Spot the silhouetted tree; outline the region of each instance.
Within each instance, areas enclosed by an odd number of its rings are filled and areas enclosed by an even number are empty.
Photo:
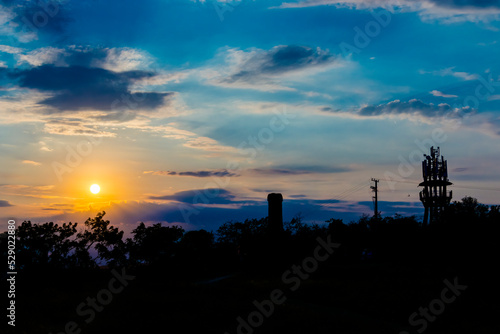
[[[180,247],[186,252],[197,255],[201,255],[209,251],[213,248],[214,244],[214,236],[212,232],[209,232],[203,229],[199,230],[191,231],[185,233],[180,241]]]
[[[86,228],[84,231],[77,234],[77,253],[82,265],[91,266],[95,263],[99,264],[106,263],[110,266],[122,265],[126,263],[126,251],[125,242],[122,240],[124,232],[110,225],[110,221],[102,219],[106,213],[104,211],[97,214],[95,218],[88,218],[84,224]],[[91,258],[88,253],[93,247],[98,253],[97,258]]]
[[[28,268],[47,267],[66,268],[74,266],[77,262],[77,256],[74,251],[77,245],[75,240],[71,238],[76,232],[77,223],[71,223],[59,225],[52,222],[43,224],[32,224],[31,221],[25,221],[17,227],[16,232],[17,263],[20,268]]]
[[[127,239],[127,247],[130,253],[130,260],[133,262],[146,263],[150,263],[161,258],[168,258],[174,254],[176,244],[183,235],[184,233],[184,229],[178,226],[163,226],[159,223],[146,227],[142,221],[131,233],[134,235],[132,239]]]
[[[489,206],[479,203],[476,198],[466,196],[460,201],[455,201],[450,204],[447,209],[443,217],[444,223],[450,223],[455,224],[465,225],[472,222],[486,222],[489,212]]]
[[[244,247],[248,246],[255,241],[264,237],[267,230],[268,220],[267,217],[260,219],[247,219],[243,222],[227,222],[220,226],[216,232],[217,240],[220,244],[233,246],[236,247]]]

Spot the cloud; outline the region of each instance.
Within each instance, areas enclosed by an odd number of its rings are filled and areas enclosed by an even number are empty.
[[[433,90],[429,93],[432,94],[432,95],[437,97],[450,98],[454,98],[459,97],[456,95],[446,94],[437,90]]]
[[[235,196],[228,190],[216,188],[210,188],[208,189],[197,189],[178,192],[172,195],[158,196],[150,196],[149,199],[156,200],[163,200],[174,201],[192,205],[203,204],[230,204],[234,202]]]
[[[29,29],[23,22],[18,22],[20,17],[18,13],[16,13],[16,6],[7,6],[4,1],[4,5],[0,4],[0,34],[7,36],[11,36],[16,39],[20,42],[25,43],[30,42],[37,39],[37,35],[34,31]]]
[[[203,178],[208,177],[229,177],[238,176],[237,174],[230,172],[226,169],[220,169],[222,170],[204,171],[188,171],[184,172],[166,171],[145,171],[144,174],[158,175],[163,176],[187,176]]]
[[[355,111],[349,112],[338,110],[328,107],[324,107],[319,110],[335,114],[344,114],[362,118],[369,117],[392,116],[397,116],[407,118],[415,117],[422,121],[437,118],[461,118],[468,114],[474,113],[476,112],[469,107],[452,107],[451,105],[444,103],[437,104],[423,102],[417,99],[412,99],[407,102],[396,100],[378,105],[373,105],[365,106]]]
[[[0,45],[0,52],[2,52],[12,54],[19,54],[25,51],[23,50],[25,49],[10,46],[6,45]]]
[[[438,76],[451,76],[467,81],[477,80],[480,77],[476,74],[472,74],[465,72],[458,71],[454,71],[455,67],[451,67],[447,68],[435,71],[425,71],[421,70],[419,74],[432,74]]]
[[[4,0],[0,6],[0,33],[13,38],[22,43],[28,43],[36,40],[45,35],[55,35],[60,38],[63,37],[67,24],[73,20],[68,14],[69,10],[65,5],[69,0],[34,1],[29,0]]]
[[[14,3],[9,8],[14,12],[15,16],[14,22],[22,26],[21,29],[28,29],[38,35],[40,32],[62,34],[67,23],[71,21],[70,17],[67,14],[63,5],[67,3],[67,0],[34,1],[26,0],[18,0],[14,1],[7,1]]]
[[[50,152],[55,150],[53,149],[48,147],[46,143],[42,141],[39,141],[40,147],[41,145],[40,149],[41,151]]]
[[[407,102],[403,102],[398,99],[388,103],[375,106],[367,106],[360,109],[358,114],[362,116],[396,115],[405,114],[415,114],[423,116],[427,118],[445,117],[459,117],[466,113],[471,112],[469,107],[456,108],[444,103],[436,105],[432,103],[425,103],[417,99],[413,99]]]
[[[59,135],[76,136],[108,137],[114,137],[117,135],[114,133],[102,130],[96,125],[87,123],[83,120],[68,119],[62,118],[49,118],[45,120],[44,129],[46,133]],[[42,150],[50,151],[50,149],[42,147]]]
[[[193,138],[188,138],[183,145],[189,148],[198,149],[208,151],[217,151],[219,152],[232,151],[236,150],[232,147],[224,146],[220,145],[217,141],[211,138],[202,136],[198,136]]]
[[[422,0],[420,1],[414,0],[319,0],[301,0],[303,1],[285,2],[276,8],[300,8],[330,5],[340,8],[352,8],[360,10],[379,8],[383,8],[394,12],[398,11],[405,12],[417,12],[423,20],[432,20],[437,19],[447,23],[467,21],[478,22],[488,22],[493,20],[497,20],[500,13],[500,2],[497,0]]]
[[[34,189],[37,190],[43,191],[47,191],[51,190],[55,188],[55,185],[46,185],[44,186],[35,186]]]
[[[47,108],[44,106],[39,104],[40,101],[49,97],[49,94],[45,93],[16,88],[14,91],[10,89],[0,97],[0,120],[3,124],[7,124],[27,122],[35,122],[40,120],[40,116],[44,113]],[[0,76],[1,78],[2,68],[0,68]]]
[[[14,206],[7,201],[5,200],[0,200],[0,207],[7,207]]]
[[[190,131],[177,128],[175,123],[171,123],[168,125],[161,125],[157,126],[128,124],[128,128],[134,128],[151,133],[159,133],[162,137],[185,141],[184,142],[183,146],[204,151],[215,152],[235,152],[238,150],[234,147],[221,145],[214,139],[198,135]]]
[[[254,173],[266,175],[296,175],[307,174],[311,173],[309,171],[293,170],[289,169],[269,168],[257,168],[253,169],[249,169],[249,171]]]
[[[35,166],[40,166],[41,164],[41,163],[29,160],[23,160],[22,163],[25,164],[29,164]]]
[[[12,48],[0,45],[0,51],[16,54],[18,61],[18,65],[24,64],[28,64],[32,66],[53,65],[60,66],[73,66],[94,67],[116,72],[121,72],[137,70],[149,70],[154,61],[153,57],[145,51],[138,49],[126,47],[122,48],[97,48],[78,46],[70,46],[63,49],[60,48],[48,47],[39,48],[28,52],[19,48]]]
[[[44,47],[27,52],[21,49],[0,48],[2,50],[14,53],[18,60],[18,69],[6,71],[13,84],[17,84],[18,91],[29,89],[31,94],[45,94],[44,98],[39,99],[36,104],[42,107],[41,112],[46,115],[63,113],[70,114],[81,111],[102,111],[100,115],[94,115],[93,120],[97,122],[128,122],[136,118],[140,114],[150,117],[152,113],[159,114],[175,114],[172,107],[172,102],[176,93],[156,89],[152,92],[150,86],[163,85],[172,81],[179,81],[186,77],[188,73],[173,73],[155,72],[149,69],[154,60],[148,53],[138,49],[128,48],[96,48],[76,46],[71,46],[64,48]]]
[[[58,67],[51,65],[45,65],[37,67],[13,72],[9,76],[18,79],[20,87],[38,90],[44,92],[52,92],[53,96],[39,102],[41,104],[54,108],[54,112],[85,110],[118,111],[122,109],[129,109],[152,110],[165,104],[169,97],[174,94],[170,92],[162,93],[150,92],[134,93],[129,90],[130,85],[137,79],[154,76],[152,72],[140,71],[131,71],[118,73],[103,69],[78,66]]]
[[[64,49],[62,49],[51,47],[46,47],[38,49],[22,54],[18,52],[17,59],[18,57],[18,64],[27,63],[33,66],[41,66],[47,64],[62,65],[66,65],[64,58],[66,54]]]
[[[72,198],[59,196],[53,194],[54,185],[43,185],[39,186],[18,184],[2,184],[0,187],[1,192],[10,196],[23,197],[35,198],[48,199],[63,199],[67,200]]]
[[[340,173],[350,171],[351,169],[346,167],[326,166],[317,166],[312,165],[308,166],[279,166],[275,168],[260,168],[248,169],[249,172],[254,173],[266,175],[299,175],[317,173]]]
[[[339,59],[327,50],[323,50],[319,48],[314,49],[306,46],[288,45],[275,46],[271,50],[252,49],[245,51],[237,49],[226,49],[222,54],[225,58],[225,66],[216,71],[205,71],[204,76],[213,84],[227,87],[238,88],[248,88],[260,90],[293,90],[293,88],[282,86],[279,79],[288,78],[296,74],[309,75],[319,70],[324,70],[328,67],[339,64]]]
[[[112,48],[110,49],[106,49],[106,57],[101,60],[96,62],[96,66],[112,71],[121,72],[147,68],[153,62],[152,58],[149,54],[144,51],[139,50],[131,48]]]
[[[308,196],[304,195],[300,195],[300,194],[298,195],[289,195],[288,197],[292,198],[296,199],[294,198],[300,198],[298,199],[302,198],[306,198]]]

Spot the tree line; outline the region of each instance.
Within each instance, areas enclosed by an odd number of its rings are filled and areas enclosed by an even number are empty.
[[[20,269],[95,269],[104,264],[108,267],[129,266],[146,266],[154,264],[164,264],[184,266],[188,264],[200,270],[215,266],[255,266],[263,261],[276,258],[285,263],[307,253],[314,247],[317,237],[329,237],[342,245],[334,256],[339,263],[355,263],[375,261],[386,261],[405,262],[426,259],[454,261],[461,261],[472,256],[465,251],[463,245],[465,238],[469,246],[487,252],[498,234],[500,223],[500,206],[488,206],[477,202],[476,198],[466,197],[451,204],[436,223],[425,227],[415,216],[406,217],[399,215],[378,218],[363,216],[358,220],[346,224],[342,220],[333,218],[321,224],[306,224],[300,215],[285,223],[283,234],[271,235],[268,230],[268,218],[250,219],[240,222],[229,221],[223,224],[214,233],[205,230],[185,231],[181,226],[164,226],[159,223],[148,226],[141,222],[133,231],[130,238],[124,238],[124,232],[106,220],[104,211],[85,221],[82,229],[78,231],[78,223],[55,224],[51,222],[36,225],[26,220],[16,228],[16,262]],[[6,231],[0,238],[1,251],[6,255]]]

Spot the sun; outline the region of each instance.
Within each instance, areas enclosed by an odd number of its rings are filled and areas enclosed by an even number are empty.
[[[92,186],[91,184],[90,191],[94,194],[96,194],[100,192],[100,186],[97,184],[93,184]]]

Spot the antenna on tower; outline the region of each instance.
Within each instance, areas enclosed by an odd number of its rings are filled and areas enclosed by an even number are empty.
[[[423,225],[426,225],[436,221],[439,215],[443,212],[445,207],[449,205],[452,197],[452,191],[447,192],[447,186],[452,185],[448,178],[447,162],[440,154],[440,148],[430,147],[430,155],[423,154],[425,158],[422,162],[422,171],[423,181],[418,185],[425,188],[420,193],[420,197],[425,209]]]

